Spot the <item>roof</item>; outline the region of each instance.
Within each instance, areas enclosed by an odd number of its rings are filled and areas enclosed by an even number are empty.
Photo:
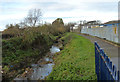
[[[88,21],[90,22],[86,22],[89,23],[95,23],[97,21]]]
[[[111,24],[118,23],[119,22],[120,24],[120,20],[112,20],[114,21],[110,21],[103,23],[106,24]]]
[[[80,26],[76,24],[76,25],[73,26],[75,27]]]
[[[89,24],[92,25],[99,25],[99,22],[95,20],[93,21],[89,21],[86,23],[84,24],[89,25]]]

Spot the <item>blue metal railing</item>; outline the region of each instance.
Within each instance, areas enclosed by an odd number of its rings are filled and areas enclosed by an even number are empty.
[[[107,80],[111,81],[111,82],[115,80],[115,81],[119,81],[119,72],[116,67],[116,66],[111,64],[113,63],[111,62],[109,57],[105,54],[103,49],[101,49],[99,45],[98,46],[97,42],[95,42],[95,70],[97,75],[97,79],[100,80]]]

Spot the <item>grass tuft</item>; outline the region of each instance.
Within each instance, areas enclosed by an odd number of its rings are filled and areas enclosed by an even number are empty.
[[[68,42],[67,43],[65,47],[64,50],[61,51],[59,55],[56,55],[54,59],[55,65],[53,68],[53,70],[50,75],[45,79],[50,80],[96,80],[97,78],[95,72],[95,62],[94,49],[94,45],[87,39],[85,39],[85,38],[73,33],[66,33],[66,35],[60,39],[65,40],[64,42]]]

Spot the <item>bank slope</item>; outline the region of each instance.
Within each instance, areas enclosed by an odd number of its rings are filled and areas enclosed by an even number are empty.
[[[74,33],[67,33],[64,37],[60,38],[65,42],[67,43],[64,48],[60,53],[56,54],[54,58],[55,63],[55,67],[54,65],[53,70],[50,74],[46,79],[49,80],[96,80],[95,67],[95,61],[94,50],[94,46],[89,40]]]

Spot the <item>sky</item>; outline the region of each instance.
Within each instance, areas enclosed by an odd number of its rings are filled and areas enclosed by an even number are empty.
[[[73,22],[79,22],[81,20],[85,20],[89,21],[96,20],[101,20],[102,22],[106,22],[112,20],[117,20],[118,18],[118,0],[84,0],[0,0],[0,31],[2,31],[4,30],[6,25],[9,24],[15,24],[21,22],[27,15],[29,10],[32,9],[41,9],[42,15],[42,21],[45,22],[45,21],[50,23],[54,21],[57,18],[62,18],[64,22],[64,23]]]

